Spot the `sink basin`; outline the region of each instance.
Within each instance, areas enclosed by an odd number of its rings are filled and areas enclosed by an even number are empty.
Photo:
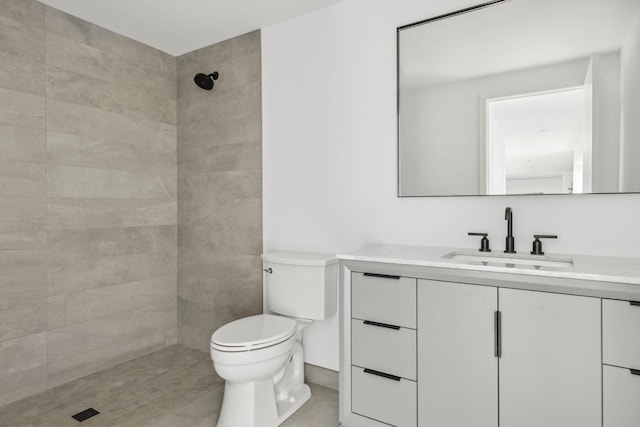
[[[568,258],[557,258],[545,256],[491,253],[484,253],[455,251],[447,254],[442,257],[443,258],[467,264],[519,268],[527,268],[542,269],[540,268],[564,269],[573,267],[573,260]]]

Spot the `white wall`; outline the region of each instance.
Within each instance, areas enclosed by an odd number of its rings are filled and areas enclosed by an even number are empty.
[[[462,0],[346,0],[333,6],[263,30],[263,170],[264,250],[284,249],[335,253],[349,251],[374,243],[391,243],[476,248],[477,240],[466,235],[467,231],[487,231],[496,250],[503,246],[505,233],[504,208],[511,205],[514,212],[514,229],[517,251],[530,251],[533,233],[557,233],[560,239],[546,243],[548,252],[633,256],[640,256],[640,195],[508,196],[423,198],[397,198],[396,97],[396,26],[469,6],[477,2]],[[306,361],[338,370],[338,320],[334,318],[314,325],[305,333]]]
[[[464,81],[451,84],[423,89],[414,88],[402,91],[400,108],[401,114],[400,137],[402,141],[400,154],[401,164],[401,194],[408,196],[423,195],[462,195],[479,194],[485,190],[480,186],[481,180],[480,157],[484,158],[479,141],[479,124],[480,118],[478,93]]]
[[[592,191],[602,193],[619,191],[620,157],[620,114],[621,96],[620,92],[621,82],[621,60],[620,53],[597,55],[598,66],[596,73],[597,83],[593,87],[598,90],[594,114],[598,126],[591,130],[598,133],[593,138],[594,144],[592,150],[592,162],[593,186]]]
[[[640,12],[636,17],[631,31],[624,43],[621,55],[621,67],[622,71],[621,82],[622,95],[621,118],[621,188],[625,191],[640,191],[640,154],[640,127],[637,122],[640,115],[640,81],[638,77],[640,73]]]
[[[479,185],[484,179],[485,168],[480,166],[485,163],[486,99],[498,98],[578,86],[583,84],[589,62],[588,57],[567,62],[477,78],[423,88],[412,88],[404,90],[401,97],[402,160],[402,195],[465,195],[486,193],[484,186]]]
[[[583,85],[589,64],[589,57],[561,63],[461,81],[425,88],[412,88],[404,90],[401,97],[402,179],[402,195],[478,194],[485,192],[479,185],[481,175],[485,171],[479,166],[484,162],[485,104],[487,99],[504,97]],[[620,55],[616,52],[597,55],[597,101],[599,105],[594,112],[597,116],[595,158],[593,169],[593,190],[588,192],[616,192],[618,188],[619,165],[620,95]],[[441,141],[441,144],[426,144],[425,141]]]

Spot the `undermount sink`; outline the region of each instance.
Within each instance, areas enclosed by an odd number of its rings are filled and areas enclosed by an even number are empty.
[[[508,254],[496,253],[481,253],[471,252],[453,251],[441,257],[447,259],[471,265],[480,265],[519,268],[531,267],[536,269],[545,268],[563,269],[573,267],[573,260],[568,258],[557,258],[545,256]]]

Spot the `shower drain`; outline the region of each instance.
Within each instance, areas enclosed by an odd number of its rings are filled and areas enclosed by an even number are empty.
[[[93,408],[89,408],[87,409],[82,411],[74,415],[72,415],[72,418],[76,419],[78,422],[82,422],[94,416],[99,414],[100,412]]]

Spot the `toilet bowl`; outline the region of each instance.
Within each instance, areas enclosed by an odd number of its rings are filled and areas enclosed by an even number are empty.
[[[311,397],[310,388],[304,382],[304,356],[302,342],[302,330],[314,320],[323,320],[335,314],[337,303],[337,261],[333,255],[282,252],[276,252],[262,255],[264,265],[265,295],[268,309],[276,314],[264,314],[247,317],[233,321],[217,329],[212,336],[210,346],[211,356],[215,370],[225,382],[223,401],[217,427],[275,427],[281,424]]]
[[[211,340],[211,356],[214,367],[219,376],[225,380],[225,387],[222,407],[217,427],[274,427],[282,423],[311,397],[310,388],[304,383],[302,346],[299,341],[304,324],[286,317],[264,314],[245,318],[226,324],[214,333]]]

